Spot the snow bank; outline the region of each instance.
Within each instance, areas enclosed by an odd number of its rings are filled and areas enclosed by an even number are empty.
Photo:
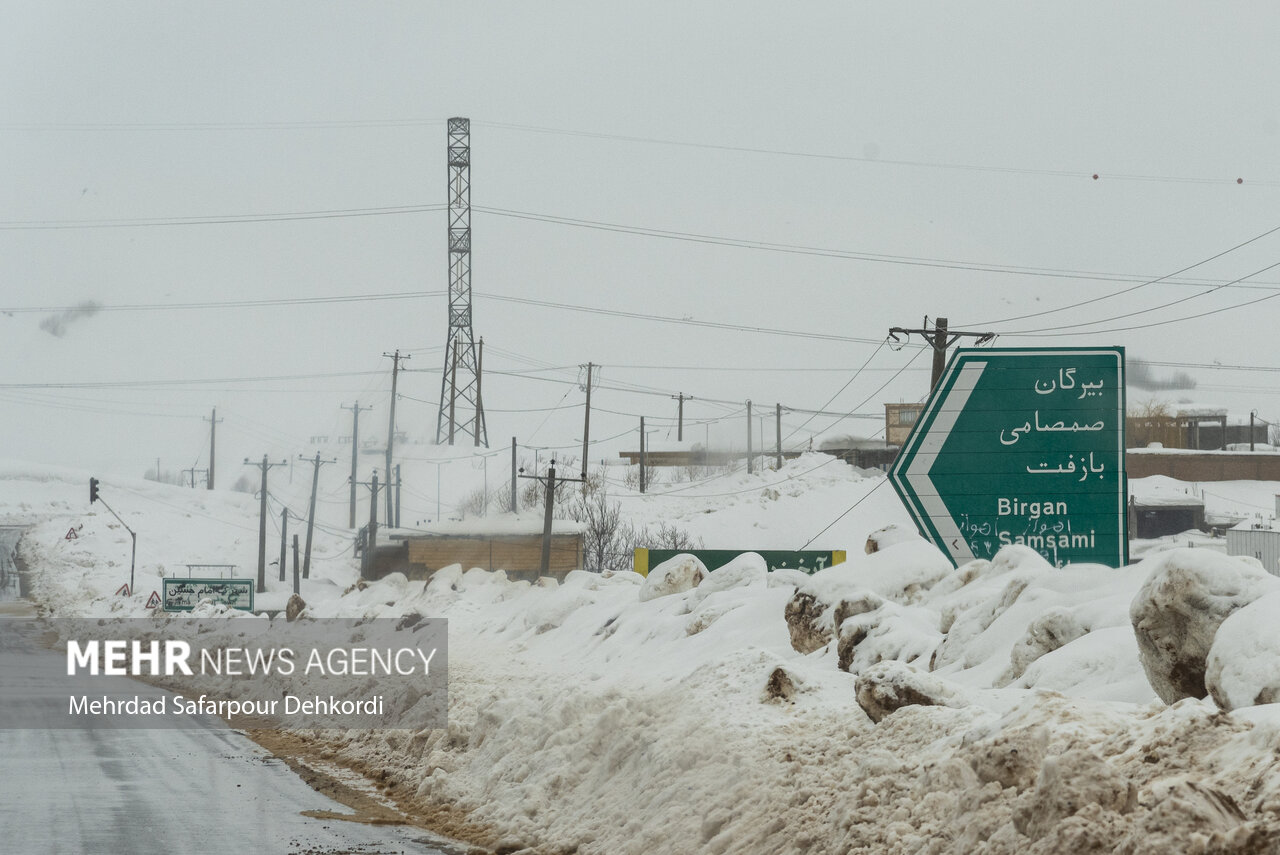
[[[560,585],[538,585],[455,564],[423,583],[397,575],[358,585],[342,538],[324,536],[325,561],[303,590],[308,615],[319,617],[445,616],[450,622],[449,725],[445,729],[330,732],[327,748],[380,773],[425,805],[452,804],[510,851],[601,853],[951,853],[1276,851],[1280,811],[1280,705],[1239,707],[1273,697],[1268,667],[1280,646],[1264,617],[1275,602],[1248,563],[1200,550],[1167,552],[1130,567],[1053,566],[1018,546],[955,570],[929,545],[900,533],[876,537],[876,551],[813,575],[767,571],[750,555],[709,575],[687,560],[649,575],[570,573]],[[33,477],[0,471],[0,508],[34,523],[22,549],[38,568],[37,593],[53,611],[112,615],[142,610],[137,598],[113,597],[128,540],[105,515],[83,509],[81,480],[42,469]],[[753,544],[772,548],[797,520],[834,519],[875,482],[802,458],[777,473],[736,477],[754,491],[714,500],[681,495],[669,517],[705,521],[704,540],[714,531],[764,532]],[[248,497],[138,485],[140,552],[148,583],[192,554],[252,566],[256,556],[256,504]],[[1171,639],[1140,602],[1186,618],[1199,609],[1221,616],[1202,653],[1215,697],[1233,713],[1193,697],[1166,706],[1151,687],[1130,612],[1135,608],[1150,639]],[[841,526],[854,545],[896,518],[871,500]],[[68,525],[83,525],[79,540],[63,540]]]

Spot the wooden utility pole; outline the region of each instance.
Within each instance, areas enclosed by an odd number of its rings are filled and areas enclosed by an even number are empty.
[[[368,578],[368,572],[372,565],[376,543],[378,494],[379,483],[376,468],[372,474],[371,482],[359,482],[364,486],[371,488],[370,517],[361,562],[361,578]]]
[[[209,467],[207,471],[207,489],[211,491],[214,489],[215,473],[216,447],[216,424],[224,420],[216,418],[216,407],[213,407],[210,419],[205,419],[211,423],[210,440]]]
[[[777,402],[776,407],[776,456],[777,468],[781,469],[783,465],[782,440],[781,405]]]
[[[271,467],[287,465],[287,460],[276,463],[268,462],[268,456],[264,454],[261,464],[251,464],[247,457],[244,461],[244,465],[257,465],[261,468],[260,503],[260,515],[258,559],[258,571],[256,593],[266,593],[265,576],[266,512],[267,500],[267,475]]]
[[[294,534],[292,540],[293,566],[293,594],[300,594],[299,568],[299,546],[298,535]]]
[[[309,579],[309,573],[318,487],[318,476],[321,464],[336,463],[336,460],[321,460],[319,452],[317,452],[314,459],[313,484],[310,499],[307,530],[305,544],[305,553],[303,569],[303,576]],[[299,455],[299,460],[307,460]]]
[[[517,465],[517,444],[516,437],[512,437],[511,450],[511,512],[516,515],[519,510],[517,490],[517,478],[518,474]]]
[[[676,396],[670,396],[678,401],[678,430],[677,437],[678,441],[683,441],[683,407],[685,400],[692,400],[692,396],[685,396],[682,392]]]
[[[747,421],[747,471],[750,475],[754,470],[753,465],[753,449],[752,426],[752,403],[749,399],[746,403]]]
[[[924,327],[919,329],[891,328],[889,332],[890,338],[897,342],[899,334],[910,336],[914,334],[921,335],[933,350],[931,381],[931,390],[935,389],[945,368],[947,350],[962,337],[976,338],[975,345],[980,345],[993,340],[997,334],[989,332],[949,331],[947,318],[936,318],[933,328],[928,328],[928,321],[926,316]]]
[[[642,415],[640,418],[640,447],[639,470],[639,493],[645,493],[646,489],[646,442],[645,419]]]
[[[585,479],[587,475],[588,465],[591,398],[592,376],[593,363],[588,362],[586,366],[585,407],[585,414],[583,446],[581,465],[581,475]]]
[[[286,506],[282,511],[281,528],[280,554],[279,559],[279,581],[283,582],[286,581],[287,535],[287,526],[289,515],[289,511]]]
[[[542,477],[536,475],[528,476],[522,474],[518,477],[532,478],[543,483],[545,490],[544,519],[543,539],[542,540],[539,576],[546,576],[549,572],[550,549],[552,533],[552,522],[554,506],[554,498],[557,481],[554,458],[549,465],[547,475]],[[578,482],[583,479],[564,478],[559,480],[570,482]]]
[[[397,381],[400,361],[412,358],[407,354],[402,356],[398,349],[392,354],[383,353],[384,357],[393,359],[393,368],[388,435],[386,453],[386,469],[389,481],[392,468],[393,449],[395,433],[395,416],[397,393]],[[393,522],[392,509],[392,498],[391,491],[387,490],[387,499],[386,518],[389,525]]]
[[[358,415],[361,410],[369,410],[373,407],[360,407],[357,401],[352,407],[342,407],[353,411],[353,427],[351,439],[352,449],[350,484],[349,528],[356,529],[356,505],[358,438]]]

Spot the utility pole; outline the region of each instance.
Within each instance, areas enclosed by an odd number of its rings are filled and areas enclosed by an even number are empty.
[[[372,566],[373,558],[376,547],[377,514],[379,482],[376,468],[372,474],[371,482],[358,482],[362,485],[371,488],[370,516],[361,564],[361,578],[368,578],[368,572]]]
[[[754,471],[753,460],[752,414],[752,403],[749,399],[746,403],[747,421],[747,471],[750,475]]]
[[[536,475],[525,476],[522,469],[520,477],[532,478],[543,483],[545,488],[544,525],[541,551],[539,576],[547,576],[549,572],[550,550],[555,489],[557,481],[554,458],[548,466],[547,476],[541,477]],[[584,479],[565,478],[560,481],[579,482]]]
[[[475,424],[480,425],[484,423],[482,398],[481,391],[483,354],[483,347],[484,341],[482,336],[478,339],[477,354],[476,379],[475,385],[476,393],[476,420]],[[480,433],[478,430],[473,432],[474,438],[474,446],[478,448],[480,445]]]
[[[336,460],[321,460],[319,452],[317,452],[314,459],[313,483],[311,492],[305,546],[305,554],[303,570],[303,576],[309,579],[309,572],[318,487],[318,476],[321,465],[328,463],[336,463]],[[298,460],[307,460],[299,456]]]
[[[299,568],[299,546],[298,535],[294,534],[292,540],[293,566],[293,594],[300,594]]]
[[[889,337],[896,342],[899,334],[910,336],[914,334],[921,335],[933,350],[933,355],[931,379],[931,390],[935,389],[945,368],[947,350],[963,337],[976,338],[975,345],[980,345],[994,340],[997,334],[989,332],[949,331],[947,318],[936,318],[932,329],[928,328],[928,320],[926,316],[923,328],[917,329],[909,329],[894,327],[889,330]]]
[[[360,407],[357,400],[353,406],[342,408],[353,411],[353,427],[351,440],[352,448],[352,454],[350,484],[350,495],[349,528],[356,529],[356,503],[358,440],[358,415],[361,410],[371,410],[372,407]]]
[[[683,405],[686,400],[693,400],[692,396],[685,396],[682,392],[676,396],[669,396],[678,400],[678,433],[677,437],[678,441],[683,441]]]
[[[209,470],[196,469],[194,466],[181,472],[188,473],[191,488],[195,490],[196,484],[195,477],[197,473],[202,473],[208,475]]]
[[[205,420],[210,422],[211,426],[210,435],[210,451],[209,458],[210,462],[207,474],[207,489],[211,491],[214,489],[215,473],[216,445],[216,424],[224,420],[216,418],[216,407],[213,407],[210,419]]]
[[[256,593],[266,593],[265,574],[266,515],[267,497],[267,476],[269,469],[273,467],[286,465],[287,461],[272,463],[268,462],[268,456],[264,453],[261,464],[253,464],[261,467],[259,546],[258,551],[258,572]],[[249,459],[245,458],[244,465],[251,465]]]
[[[588,466],[591,399],[592,375],[593,363],[588,362],[586,366],[586,386],[585,413],[583,447],[581,465],[581,474],[584,480],[587,476]]]
[[[516,515],[519,511],[517,489],[517,444],[516,437],[513,436],[511,446],[511,512]]]
[[[279,565],[279,581],[283,582],[286,581],[286,570],[287,544],[288,540],[287,535],[287,527],[289,516],[289,509],[286,507],[282,509],[280,550]]]
[[[780,403],[776,403],[776,418],[776,456],[777,468],[781,469],[783,465],[782,442],[782,426],[781,417],[782,411]]]
[[[407,354],[402,356],[397,348],[394,354],[383,353],[384,357],[393,359],[393,371],[388,434],[386,453],[386,466],[385,470],[388,474],[388,481],[392,470],[392,462],[395,431],[395,415],[397,392],[397,381],[400,362],[412,358]],[[392,498],[391,491],[387,490],[387,510],[386,517],[389,525],[393,520],[392,513]]]
[[[646,489],[646,444],[645,419],[642,415],[640,418],[640,451],[639,474],[639,493],[645,493]]]

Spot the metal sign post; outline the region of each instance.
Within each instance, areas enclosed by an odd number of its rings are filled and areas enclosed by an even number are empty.
[[[1124,427],[1125,405],[1123,347],[1089,348],[957,349],[888,475],[922,534],[958,564],[977,558],[990,560],[1001,547],[1018,543],[1032,548],[1056,566],[1084,562],[1119,567],[1128,562]]]

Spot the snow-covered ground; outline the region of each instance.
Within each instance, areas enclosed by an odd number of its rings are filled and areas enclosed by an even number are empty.
[[[508,851],[607,853],[1280,852],[1280,712],[1273,703],[1222,712],[1211,699],[1161,702],[1141,663],[1129,608],[1155,568],[1173,562],[1212,574],[1226,558],[1219,549],[1177,550],[1188,538],[1142,544],[1146,560],[1118,570],[1097,566],[1050,567],[1031,551],[1011,546],[995,560],[953,569],[933,548],[904,532],[881,538],[881,551],[863,554],[868,536],[887,525],[908,526],[905,514],[882,477],[809,453],[774,471],[662,483],[643,497],[612,481],[608,489],[635,525],[675,524],[714,549],[847,549],[849,561],[808,578],[741,559],[691,589],[652,598],[644,580],[623,568],[605,575],[576,572],[558,587],[508,581],[504,574],[450,567],[425,584],[396,574],[360,590],[347,532],[333,527],[317,531],[313,575],[301,588],[311,615],[391,617],[413,612],[450,620],[450,711],[447,731],[350,731],[330,737],[343,755],[410,787],[425,804],[453,804]],[[245,494],[185,490],[146,482],[103,485],[103,496],[139,534],[136,596],[113,596],[129,573],[129,536],[109,513],[87,504],[88,473],[0,463],[0,523],[30,523],[21,551],[35,572],[33,595],[51,614],[137,615],[162,574],[184,573],[186,563],[231,563],[250,576],[256,567],[258,501]],[[1256,613],[1214,655],[1237,667],[1233,687],[1268,681],[1280,671]],[[1254,513],[1271,506],[1280,484],[1183,485],[1227,510]],[[931,702],[876,715],[866,697],[907,688]],[[806,601],[844,607],[798,613]],[[1135,494],[1172,485],[1134,482]],[[277,596],[287,589],[267,574]]]

